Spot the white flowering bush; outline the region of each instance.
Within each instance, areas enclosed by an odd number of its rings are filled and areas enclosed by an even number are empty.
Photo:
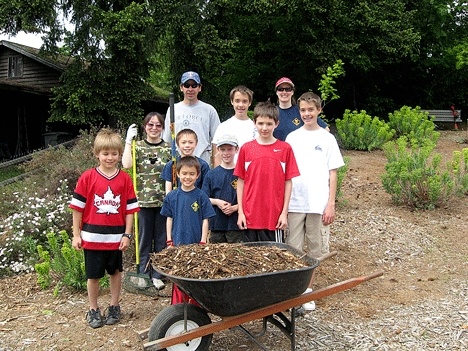
[[[46,234],[52,231],[58,231],[71,228],[72,217],[68,207],[71,196],[71,192],[67,180],[60,180],[60,185],[55,192],[55,194],[50,196],[39,196],[37,192],[29,196],[25,196],[27,189],[23,191],[18,191],[12,194],[16,207],[23,210],[10,215],[0,222],[0,276],[22,272],[32,272],[34,264],[38,260],[37,245],[46,243],[47,239]]]
[[[0,204],[0,277],[6,275],[33,271],[34,264],[39,263],[38,245],[43,245],[44,250],[50,250],[46,233],[58,233],[64,230],[71,235],[72,215],[68,207],[72,195],[72,191],[80,174],[85,170],[97,165],[92,149],[96,129],[89,132],[82,132],[72,148],[59,147],[35,154],[30,162],[25,165],[24,169],[30,176],[18,183],[11,184],[2,189]]]

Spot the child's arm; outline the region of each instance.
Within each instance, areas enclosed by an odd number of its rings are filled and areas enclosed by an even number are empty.
[[[292,191],[292,180],[290,179],[285,181],[285,186],[284,199],[282,211],[278,219],[278,221],[276,227],[278,229],[286,229],[288,223],[287,222],[287,217],[289,204]]]
[[[171,190],[172,192],[172,182],[168,181],[166,181],[165,184],[165,188],[166,196]]]
[[[209,198],[211,204],[216,206],[221,210],[224,212],[225,209],[229,206],[230,206],[230,203],[221,199],[213,198]]]
[[[173,218],[171,217],[167,217],[166,224],[166,240],[167,246],[173,246],[172,235],[173,222]]]
[[[202,226],[202,235],[200,243],[205,243],[207,242],[209,227],[209,220],[207,219],[203,219]]]
[[[237,223],[238,227],[242,230],[247,228],[247,224],[245,215],[243,211],[242,205],[244,188],[244,180],[240,178],[238,178],[237,185],[237,189],[238,209],[238,219]]]
[[[134,214],[126,214],[126,219],[125,232],[126,234],[130,234],[132,233],[133,223]],[[127,237],[122,237],[121,240],[119,248],[119,250],[124,251],[129,247],[131,240]]]
[[[81,231],[82,216],[83,216],[82,212],[81,212],[74,209],[72,210],[73,222],[73,234],[72,245],[76,250],[80,250],[82,247],[82,241],[80,233]]]
[[[329,196],[327,204],[322,216],[322,221],[324,225],[328,225],[334,222],[335,216],[335,205],[337,186],[337,169],[333,169],[329,171]]]

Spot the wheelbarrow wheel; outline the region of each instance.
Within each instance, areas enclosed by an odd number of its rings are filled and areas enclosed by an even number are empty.
[[[148,335],[148,341],[154,341],[166,337],[180,334],[184,332],[184,304],[177,304],[166,307],[158,314],[151,323]],[[210,324],[211,320],[206,312],[201,308],[191,304],[187,304],[187,331],[204,325]],[[212,338],[212,334],[188,341],[184,343],[171,346],[163,350],[172,351],[207,351],[210,345]]]

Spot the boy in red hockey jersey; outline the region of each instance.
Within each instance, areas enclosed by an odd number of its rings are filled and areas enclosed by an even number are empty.
[[[121,287],[121,273],[123,269],[122,254],[129,246],[132,236],[133,214],[139,210],[138,204],[130,176],[126,173],[118,169],[117,165],[123,153],[123,147],[120,135],[108,129],[101,129],[94,140],[94,155],[99,159],[99,166],[84,172],[80,177],[74,192],[70,207],[73,211],[73,247],[78,250],[83,249],[84,253],[88,296],[90,308],[87,314],[87,322],[93,328],[114,324],[120,321],[120,309],[119,302]],[[103,317],[98,306],[99,281],[104,275],[106,270],[110,276],[110,284],[111,300],[108,309],[107,318]]]

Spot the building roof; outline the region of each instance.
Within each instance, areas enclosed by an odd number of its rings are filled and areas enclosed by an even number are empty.
[[[54,58],[47,54],[43,50],[20,44],[4,40],[0,41],[0,42],[0,49],[2,45],[3,46],[15,51],[19,53],[43,64],[61,73],[65,70],[68,65],[74,58],[68,56],[62,55],[56,55]],[[151,100],[153,101],[167,103],[168,99],[169,93],[162,89],[155,87],[150,84],[154,91],[154,96]],[[18,86],[23,86],[21,82],[17,82]]]
[[[47,56],[43,50],[12,42],[4,40],[0,41],[0,46],[4,46],[21,54],[39,62],[49,67],[58,71],[63,72],[68,64],[72,58],[62,55],[58,55],[53,58],[51,56]]]

